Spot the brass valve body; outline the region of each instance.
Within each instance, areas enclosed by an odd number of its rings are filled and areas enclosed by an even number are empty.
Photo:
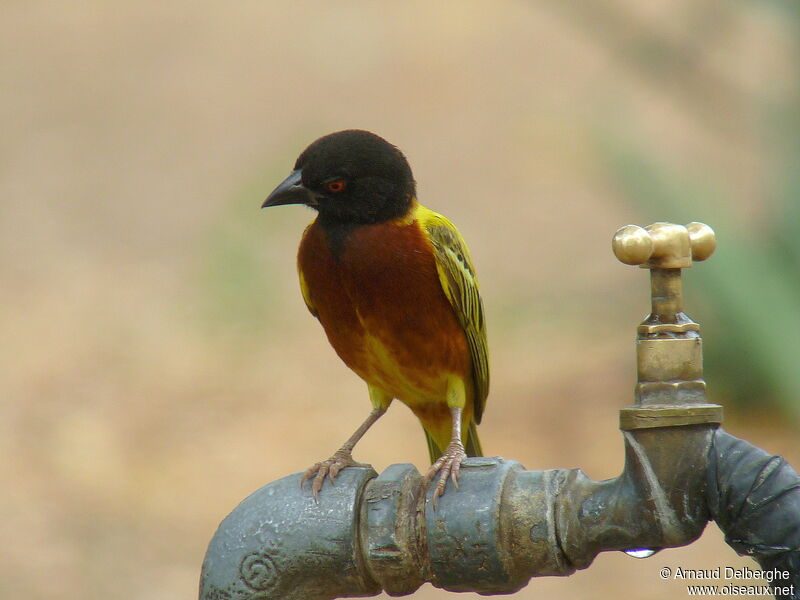
[[[691,267],[693,261],[701,261],[709,258],[717,246],[713,230],[705,224],[693,222],[685,226],[660,222],[643,228],[635,225],[628,225],[617,231],[612,242],[614,253],[621,262],[649,269],[651,274],[651,312],[637,328],[637,368],[636,405],[622,409],[620,416],[620,427],[625,430],[706,423],[720,423],[722,419],[722,406],[707,404],[702,363],[702,342],[699,325],[691,320],[683,311],[681,269]]]

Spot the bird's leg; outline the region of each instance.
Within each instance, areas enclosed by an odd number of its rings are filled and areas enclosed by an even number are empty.
[[[458,406],[452,406],[450,409],[452,421],[452,437],[444,453],[428,470],[423,481],[426,487],[434,477],[440,473],[432,499],[434,509],[436,508],[438,497],[444,493],[448,477],[452,480],[453,484],[458,489],[458,479],[461,463],[466,458],[466,454],[461,437],[462,408]]]
[[[366,432],[386,411],[386,407],[375,407],[370,413],[366,419],[346,442],[329,459],[315,464],[305,471],[300,480],[301,489],[305,480],[313,478],[311,489],[314,500],[317,502],[319,492],[327,475],[332,484],[336,476],[343,468],[350,466],[371,466],[367,464],[356,462],[352,457],[352,451],[357,442],[361,439]]]

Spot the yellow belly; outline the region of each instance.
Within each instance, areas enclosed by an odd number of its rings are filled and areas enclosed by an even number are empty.
[[[411,369],[403,367],[389,348],[378,336],[366,334],[363,339],[363,353],[355,370],[369,384],[379,388],[392,397],[400,400],[411,407],[418,404],[446,401],[448,379],[453,375],[436,368],[421,370],[417,368]]]

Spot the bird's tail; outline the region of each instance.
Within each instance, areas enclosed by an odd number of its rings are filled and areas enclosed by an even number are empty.
[[[465,449],[468,457],[479,457],[484,455],[481,447],[480,441],[478,437],[476,424],[474,420],[470,420],[465,441]],[[425,430],[425,435],[428,446],[431,462],[431,464],[444,454],[446,448],[440,448],[439,446],[427,430]]]

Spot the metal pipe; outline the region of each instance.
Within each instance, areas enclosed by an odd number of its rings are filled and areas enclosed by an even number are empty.
[[[655,550],[688,544],[699,536],[710,518],[716,519],[734,550],[752,555],[765,567],[791,573],[792,580],[776,580],[775,585],[800,585],[800,478],[787,463],[708,425],[690,426],[625,433],[625,471],[617,478],[597,482],[577,470],[525,471],[518,462],[496,458],[468,458],[458,493],[443,495],[435,512],[422,496],[421,476],[412,465],[392,465],[379,477],[369,468],[347,468],[315,504],[309,492],[300,492],[298,473],[269,484],[246,499],[224,520],[212,541],[203,564],[200,599],[329,599],[377,594],[381,589],[394,596],[410,594],[426,581],[446,590],[506,595],[522,588],[532,576],[567,575],[589,566],[599,552],[614,550]],[[690,443],[677,458],[662,435],[667,433]],[[742,472],[743,462],[752,466]]]

